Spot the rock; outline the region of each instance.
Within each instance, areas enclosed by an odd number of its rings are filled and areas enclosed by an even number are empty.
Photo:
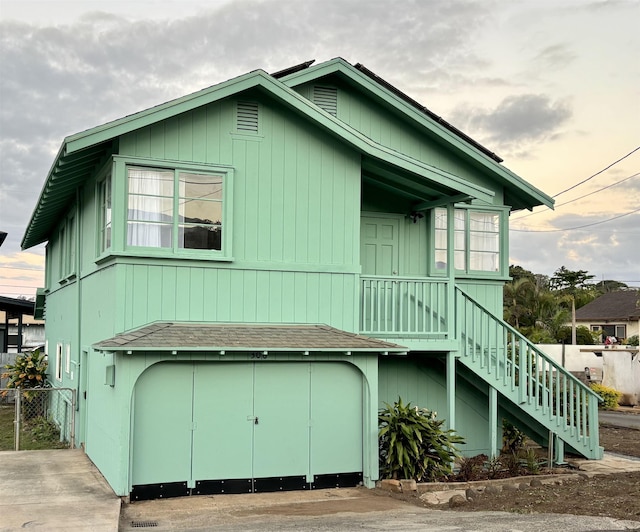
[[[402,492],[418,491],[417,490],[417,484],[415,480],[411,479],[402,479],[404,480],[400,480],[400,485]]]
[[[518,489],[523,490],[523,491],[528,489],[529,488],[529,484],[523,482],[519,484]]]
[[[488,495],[495,495],[500,493],[502,488],[498,485],[488,485],[485,491]]]
[[[539,487],[543,485],[542,481],[539,479],[532,479],[530,483],[530,486],[533,487]]]
[[[503,491],[516,491],[518,490],[518,486],[514,484],[508,484],[508,483],[503,485]]]
[[[398,493],[402,491],[401,484],[399,480],[391,479],[385,479],[380,482],[380,488],[389,491],[394,492],[398,492]]]
[[[464,498],[464,490],[447,490],[445,491],[427,492],[421,495],[420,498],[424,503],[438,505],[448,503],[453,496],[458,495]]]
[[[465,492],[466,498],[470,500],[476,499],[481,497],[482,493],[482,491],[476,488],[467,488]]]
[[[455,495],[449,499],[449,507],[451,508],[455,508],[463,506],[467,504],[467,500],[464,496],[460,495]]]

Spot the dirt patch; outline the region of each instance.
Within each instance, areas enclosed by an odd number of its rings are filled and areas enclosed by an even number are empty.
[[[603,475],[599,475],[589,478],[569,475],[565,478],[559,477],[555,484],[543,485],[535,487],[528,486],[511,491],[502,489],[499,493],[491,494],[484,493],[453,509],[457,511],[506,511],[518,513],[555,513],[612,517],[613,518],[640,521],[640,472],[628,472]],[[602,425],[600,429],[600,444],[609,452],[640,458],[640,430]],[[407,493],[391,494],[384,492],[388,496],[404,500],[420,506],[442,509],[450,509],[448,505],[435,505],[427,504],[415,493]],[[514,484],[518,485],[518,479],[514,477]],[[383,490],[375,490],[381,494]]]

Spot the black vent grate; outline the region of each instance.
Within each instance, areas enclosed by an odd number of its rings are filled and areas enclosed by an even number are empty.
[[[156,521],[152,521],[146,520],[148,521],[131,521],[131,525],[129,525],[133,528],[145,528],[158,527],[158,522]]]
[[[237,103],[237,130],[243,132],[258,133],[258,104],[254,102],[241,101]]]
[[[332,87],[314,86],[312,99],[315,104],[322,109],[333,116],[337,116],[337,89]]]

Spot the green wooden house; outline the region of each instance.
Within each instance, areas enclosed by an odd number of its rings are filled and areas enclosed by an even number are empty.
[[[336,59],[317,65],[307,63],[270,75],[260,70],[63,139],[21,244],[25,249],[46,241],[46,286],[38,292],[37,311],[45,316],[51,383],[78,389],[75,438],[118,494],[136,499],[205,493],[228,493],[374,484],[378,477],[377,412],[383,403],[402,399],[433,410],[466,439],[464,454],[495,454],[501,445],[502,418],[510,418],[544,444],[552,445],[560,462],[566,447],[589,458],[599,458],[596,396],[502,321],[502,288],[508,277],[508,220],[510,212],[553,203],[551,199],[500,164],[500,158],[362,66]]]

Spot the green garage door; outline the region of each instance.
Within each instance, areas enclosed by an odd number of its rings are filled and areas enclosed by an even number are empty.
[[[350,363],[295,363],[266,361],[253,363],[160,363],[149,368],[137,382],[135,394],[132,469],[133,500],[194,494],[273,491],[355,484],[362,478],[362,376]]]

